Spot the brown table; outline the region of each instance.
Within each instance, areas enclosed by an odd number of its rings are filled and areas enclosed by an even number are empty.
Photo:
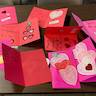
[[[61,89],[63,90],[52,89],[51,84],[52,83],[48,83],[36,86],[28,87],[24,87],[13,84],[11,82],[4,79],[4,72],[2,71],[0,71],[0,93],[50,93],[48,94],[52,93],[56,93],[56,94],[58,93],[59,94],[67,92],[69,93],[70,92],[96,92],[96,83],[83,83],[81,84],[81,88],[79,89]],[[66,25],[75,25],[74,21],[71,17],[70,19],[70,12],[72,11],[78,13],[78,15],[80,15],[82,19],[86,20],[89,19],[95,19],[96,17],[96,5],[86,5],[82,6],[68,6],[69,10],[66,22]],[[28,16],[30,12],[32,7],[34,6],[32,5],[18,5],[16,6],[17,14],[19,22],[21,22],[27,19]],[[39,44],[40,46],[40,41],[36,41],[35,43],[34,41],[31,46],[31,44],[26,44],[28,45],[21,47],[20,46],[20,50],[25,50],[32,49],[32,46],[33,44],[33,47],[37,47],[35,46]],[[45,8],[52,9],[58,8],[65,7],[67,6],[61,5],[48,5],[46,6],[46,5],[41,7]],[[80,40],[82,40],[82,35],[83,37],[82,33],[80,36]],[[30,46],[29,48],[27,47],[26,46]]]

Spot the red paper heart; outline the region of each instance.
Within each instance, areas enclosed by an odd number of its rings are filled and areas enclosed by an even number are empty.
[[[86,70],[92,70],[92,66],[93,65],[89,64],[86,66]]]
[[[62,62],[58,63],[55,64],[55,65],[58,70],[63,69],[65,69],[67,66],[68,64],[69,66],[70,62],[69,60],[63,60]]]

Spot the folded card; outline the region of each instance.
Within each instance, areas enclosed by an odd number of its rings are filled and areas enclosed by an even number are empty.
[[[86,39],[72,47],[71,47],[64,51],[50,52],[49,51],[48,55],[50,62],[51,66],[50,68],[52,76],[52,87],[55,88],[78,88],[80,87],[79,82],[96,82],[96,50],[90,38],[88,38]]]
[[[12,7],[4,7],[0,8],[0,25],[9,24],[13,24],[18,23],[16,13],[16,11],[14,6],[10,6]]]
[[[62,27],[64,24],[65,19],[67,12],[68,8],[64,8],[53,10],[48,10],[36,7],[33,7],[33,8],[28,18],[29,21],[31,18],[37,17],[38,18],[40,27],[44,28],[49,27]]]
[[[62,27],[48,27],[45,32],[44,35],[44,42],[45,50],[56,51],[61,51],[66,49],[74,45],[78,42],[77,37],[78,32],[80,31],[80,27],[76,26],[66,26]]]
[[[36,18],[32,18],[34,19],[30,19],[30,21],[26,21],[18,24],[6,25],[4,25],[0,26],[0,41],[3,40],[8,39],[12,46],[18,46],[26,44],[36,40],[40,39],[40,35],[39,30],[38,22]]]
[[[26,51],[20,52],[12,48],[8,47],[8,46],[3,44],[2,49],[3,47],[3,55],[4,63],[5,75],[5,79],[10,81],[16,84],[24,86],[31,86],[40,84],[48,82],[52,81],[51,80],[51,76],[50,71],[47,64],[46,59],[44,54],[43,49],[39,49],[31,51]]]
[[[52,76],[52,88],[60,89],[65,88],[80,88],[80,84],[78,76],[78,74],[75,63],[72,56],[72,51],[70,50],[68,50],[64,52],[49,52],[48,55],[50,62],[51,65],[50,68]]]
[[[77,66],[77,70],[79,74],[79,78],[80,82],[86,82],[84,81],[89,82],[91,82],[91,80],[92,82],[91,77],[96,77],[96,49],[93,44],[90,38],[88,38],[84,40],[76,45],[73,49],[74,58],[75,58]],[[90,80],[87,80],[88,79]]]
[[[80,27],[81,26],[82,26],[82,30],[90,37],[94,40],[95,43],[96,41],[96,20],[92,20],[82,21],[78,16],[73,13],[72,14],[74,18]]]

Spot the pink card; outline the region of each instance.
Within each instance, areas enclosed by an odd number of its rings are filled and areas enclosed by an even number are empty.
[[[19,24],[6,25],[0,26],[0,40],[5,40],[6,38],[10,39],[9,42],[10,42],[12,46],[20,46],[31,42],[36,40],[40,39],[40,35],[39,30],[38,22],[36,18],[32,18],[34,19],[30,19],[30,21],[26,21]]]
[[[7,40],[1,41],[0,42],[0,70],[3,70],[4,68],[4,63],[2,51],[2,43],[6,44],[6,45],[10,46],[8,39]]]
[[[80,30],[80,27],[76,26],[66,26],[62,27],[54,27],[56,28],[52,27],[48,27],[45,32],[44,35],[44,42],[45,50],[54,51],[62,51],[74,45],[78,42],[77,38],[77,34]]]
[[[68,51],[63,52],[65,51],[59,52],[49,52],[48,57],[49,55],[50,64],[51,64],[50,68],[52,76],[52,88],[58,89],[67,88],[80,88],[80,84],[78,76],[78,74],[75,63],[73,59],[72,57],[71,59],[72,55],[72,51],[70,50],[66,50]]]
[[[40,27],[44,28],[49,27],[62,27],[64,24],[65,19],[67,12],[68,8],[65,8],[53,10],[48,10],[36,7],[34,7],[31,12],[28,18],[29,21],[31,18],[37,17],[38,18]]]
[[[37,50],[21,52],[17,51],[14,49],[7,46],[3,44],[3,48],[2,46],[3,50],[4,62],[5,75],[5,79],[10,81],[16,84],[24,86],[32,86],[44,83],[50,82],[51,80],[51,76],[50,71],[48,67],[44,53],[42,49],[37,49]]]
[[[60,52],[61,51],[55,52],[49,52],[48,56],[50,61],[51,66],[50,71],[51,69],[52,79],[52,84],[53,88],[78,88],[81,86],[77,85],[79,86],[75,85],[78,84],[75,82],[96,82],[96,50],[90,38],[88,38],[86,39],[72,47],[64,51]],[[68,70],[68,67],[67,69],[68,65],[70,65],[74,67],[75,68],[70,68],[70,66]],[[71,84],[71,85],[70,87],[69,84]],[[64,84],[68,83],[67,84],[67,85]],[[74,86],[72,86],[73,83]],[[63,72],[62,70],[63,68]],[[69,76],[68,74],[69,72]],[[63,78],[63,82],[62,80]]]
[[[92,20],[82,21],[78,16],[73,13],[72,14],[74,18],[80,27],[81,26],[82,26],[82,30],[90,37],[94,40],[95,43],[96,41],[96,20]]]
[[[84,40],[76,45],[73,49],[73,54],[76,61],[77,69],[77,70],[79,74],[79,78],[80,82],[85,82],[83,81],[90,82],[91,82],[91,77],[95,77],[96,75],[96,50],[90,38],[88,38]],[[87,80],[88,79],[90,80]]]
[[[0,25],[9,24],[13,24],[18,23],[16,14],[16,10],[14,6],[10,6],[12,7],[6,7],[0,8]]]

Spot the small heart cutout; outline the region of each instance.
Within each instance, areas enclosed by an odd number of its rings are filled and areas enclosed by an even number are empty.
[[[76,85],[77,81],[77,70],[76,69],[73,65],[69,65],[64,69],[59,70],[60,75],[61,77],[64,81],[65,82],[70,85]]]
[[[92,66],[93,65],[89,64],[86,66],[86,70],[92,70]]]
[[[50,16],[51,19],[54,19],[60,17],[63,13],[63,11],[61,10],[59,11],[52,11],[49,16]]]

